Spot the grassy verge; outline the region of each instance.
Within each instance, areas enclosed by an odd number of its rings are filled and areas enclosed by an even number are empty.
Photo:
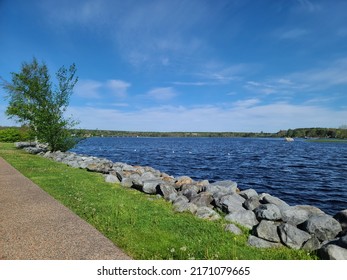
[[[316,257],[302,251],[296,251],[285,248],[279,249],[257,249],[246,245],[248,234],[247,230],[243,236],[236,236],[223,230],[225,222],[221,221],[213,222],[201,220],[189,214],[174,214],[171,204],[160,198],[146,195],[130,189],[125,189],[115,184],[105,183],[101,174],[91,173],[84,170],[75,169],[62,164],[14,149],[12,144],[0,143],[0,155],[18,170],[33,181],[43,189],[101,232],[135,259],[286,259],[312,259]]]

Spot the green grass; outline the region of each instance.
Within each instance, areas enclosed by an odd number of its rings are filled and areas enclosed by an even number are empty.
[[[88,172],[80,169],[75,169],[59,163],[37,156],[31,155],[13,148],[13,144],[0,143],[0,156],[35,183],[101,232],[128,254],[135,259],[272,259],[315,259],[316,257],[303,251],[292,250],[287,248],[275,249],[258,249],[246,245],[248,233],[245,229],[243,236],[236,236],[231,233],[224,231],[225,221],[218,221],[212,222],[199,219],[190,214],[177,214],[173,212],[171,204],[162,199],[155,196],[150,196],[131,189],[125,189],[116,184],[105,183],[102,174]]]

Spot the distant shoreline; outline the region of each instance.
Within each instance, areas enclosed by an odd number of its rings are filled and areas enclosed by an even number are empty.
[[[233,138],[238,137],[261,138],[283,138],[288,137],[295,138],[317,139],[326,139],[330,140],[339,139],[347,139],[347,129],[321,128],[299,128],[297,129],[281,130],[275,133],[262,132],[155,132],[133,131],[125,131],[103,130],[98,130],[78,129],[72,130],[73,134],[80,137],[90,137],[94,136],[107,137],[179,137],[183,138],[202,137],[218,137]]]
[[[99,137],[179,137],[183,138],[202,137],[217,137],[234,138],[238,137],[259,138],[304,138],[310,141],[324,141],[347,140],[347,128],[343,126],[340,128],[322,128],[318,127],[308,128],[299,128],[283,130],[276,132],[226,132],[168,132],[146,131],[133,131],[111,130],[89,129],[71,129],[71,135],[74,137],[85,138],[98,136]],[[10,128],[12,129],[25,130],[29,129],[25,127],[21,128],[17,127],[0,127],[0,132]]]

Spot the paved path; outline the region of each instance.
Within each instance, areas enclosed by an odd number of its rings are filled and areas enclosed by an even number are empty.
[[[25,177],[0,157],[0,259],[20,259],[29,260],[33,259],[48,260],[52,259],[65,260],[82,260],[127,259],[131,258],[118,248],[108,239],[90,225],[49,195],[27,178]]]

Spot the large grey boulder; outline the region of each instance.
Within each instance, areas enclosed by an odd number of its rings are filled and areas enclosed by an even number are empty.
[[[174,177],[169,175],[165,173],[161,173],[160,175],[161,179],[162,180],[166,183],[173,186],[174,185],[176,180],[175,179]]]
[[[143,170],[140,172],[144,173],[142,172],[148,172],[152,173],[155,177],[160,177],[161,173],[160,171],[152,167],[148,166],[143,166],[145,167],[139,166],[134,167],[137,169],[135,170]]]
[[[176,177],[175,186],[175,187],[179,189],[184,185],[190,185],[194,183],[193,179],[187,176],[181,176],[177,178]]]
[[[107,160],[102,160],[102,159],[100,160],[96,160],[88,164],[86,168],[89,171],[94,172],[103,173],[105,174],[110,172],[112,167],[112,162]]]
[[[322,247],[322,248],[318,250],[318,254],[322,259],[329,260],[347,260],[347,249],[341,247],[333,244],[328,244],[323,246]]]
[[[342,228],[339,222],[329,215],[325,214],[318,214],[311,216],[308,220],[298,226],[301,229],[307,232],[315,235],[318,239],[322,241],[326,240],[330,240],[336,237],[342,230]]]
[[[252,211],[257,208],[257,207],[261,205],[260,204],[259,197],[257,196],[253,196],[249,198],[243,203],[243,207],[248,210],[252,210]]]
[[[248,199],[252,197],[258,197],[258,193],[253,189],[247,189],[245,190],[244,190],[240,192],[239,191],[239,195],[243,197],[243,198],[247,200]]]
[[[91,158],[84,158],[86,159],[81,159],[79,162],[79,168],[83,169],[87,169],[88,165],[92,164],[95,161]],[[58,158],[57,161],[59,161],[62,159]]]
[[[125,163],[121,163],[121,164],[122,171],[126,172],[125,171],[137,172],[137,169],[133,166]]]
[[[235,225],[233,224],[227,224],[225,227],[225,231],[227,231],[231,232],[236,235],[240,235],[242,234],[242,230]]]
[[[282,217],[280,209],[275,205],[273,204],[261,204],[261,205],[257,207],[254,211],[258,220],[264,219],[269,220],[280,220]]]
[[[237,183],[229,180],[224,180],[226,181],[218,181],[210,184],[206,186],[206,192],[210,192],[215,197],[219,197],[222,195],[237,193],[235,192],[238,190],[237,185]],[[218,195],[216,194],[221,193]]]
[[[315,251],[316,251],[321,248],[321,244],[319,240],[314,236],[313,236],[308,240],[306,241],[302,247],[302,249],[310,252]]]
[[[70,160],[72,161],[67,162],[67,166],[68,165],[73,168],[80,168],[80,164],[77,160],[73,161],[75,160]]]
[[[337,245],[346,249],[347,249],[347,234],[343,236],[337,241]]]
[[[250,235],[248,239],[248,244],[251,246],[259,248],[278,248],[284,246],[280,243],[277,243],[268,241],[260,238],[253,235]]]
[[[230,194],[226,195],[225,195],[220,198],[220,199],[215,201],[217,207],[221,209],[224,212],[229,213],[236,212],[241,210],[245,210],[243,206],[242,205],[245,200],[244,198],[239,195],[235,193]]]
[[[273,204],[277,206],[280,210],[284,210],[288,208],[290,206],[287,203],[280,199],[276,197],[265,193],[260,196],[261,202],[261,203],[266,204]]]
[[[28,147],[36,147],[37,143],[35,142],[15,142],[14,145],[16,148],[21,149]]]
[[[202,181],[198,181],[196,184],[197,186],[202,187],[202,188],[205,192],[207,186],[210,184],[208,180],[200,180]]]
[[[188,203],[189,201],[187,197],[186,199],[186,197],[182,195],[178,195],[177,197],[173,202],[174,204],[184,202]]]
[[[105,182],[112,183],[120,183],[120,182],[117,176],[111,174],[107,174],[109,175],[106,175],[105,180]]]
[[[244,210],[237,211],[227,215],[226,217],[225,215],[225,220],[236,223],[249,229],[250,229],[254,228],[252,227],[258,224],[258,220],[257,220],[255,215],[252,210],[248,210],[242,209]]]
[[[273,242],[277,242],[277,243],[281,242],[280,238],[278,234],[278,223],[271,221],[265,220],[261,220],[261,221],[254,230],[254,234],[260,238]]]
[[[291,206],[293,207],[288,207],[288,208],[282,211],[281,210],[282,216],[282,220],[293,225],[297,225],[302,223],[306,221],[311,215],[310,212],[305,209],[301,208],[297,206]]]
[[[157,177],[151,172],[147,171],[145,172],[140,176],[139,180],[143,181],[154,180],[152,179],[156,179],[159,177]],[[137,171],[138,173],[138,168]]]
[[[36,147],[26,147],[22,149],[31,154],[38,154],[44,151],[40,148]]]
[[[180,201],[174,203],[173,206],[174,211],[180,213],[185,212],[189,212],[193,214],[197,213],[198,207],[194,204],[188,202]]]
[[[148,180],[143,182],[143,185],[142,190],[144,193],[151,194],[156,194],[157,192],[157,188],[162,182],[161,180],[155,179],[150,179]]]
[[[165,199],[170,201],[174,200],[177,196],[177,192],[175,188],[171,185],[165,182],[162,182],[157,188],[157,193],[164,197]]]
[[[317,207],[309,205],[296,205],[295,207],[298,209],[302,209],[308,212],[309,216],[310,217],[317,214],[325,214],[322,210]]]
[[[130,178],[123,178],[121,182],[121,186],[127,188],[131,188],[133,185],[133,180]]]
[[[207,192],[201,192],[190,200],[190,202],[198,206],[199,207],[208,207],[213,208],[213,206],[211,204],[213,200],[212,194],[211,194]]]
[[[212,209],[208,207],[199,207],[196,212],[195,215],[199,218],[214,221],[212,220],[217,220],[221,218],[219,214],[215,211]]]
[[[134,184],[136,184],[142,187],[143,187],[143,182],[140,178],[140,174],[139,174],[136,172],[130,172],[125,175],[125,178],[128,178],[132,180]],[[124,172],[123,173],[124,175]]]
[[[296,227],[292,225],[287,223],[283,223],[278,228],[279,230],[279,234],[282,241],[285,245],[293,249],[300,249],[305,242],[311,238],[310,234],[304,231],[299,229]]]
[[[343,210],[334,215],[334,217],[333,218],[337,220],[341,225],[342,229],[344,233],[347,233],[347,209],[345,210]]]
[[[198,194],[201,190],[201,187],[198,186],[194,184],[186,184],[188,185],[183,185],[181,188],[182,194],[188,198],[190,200],[194,197],[198,195]]]

